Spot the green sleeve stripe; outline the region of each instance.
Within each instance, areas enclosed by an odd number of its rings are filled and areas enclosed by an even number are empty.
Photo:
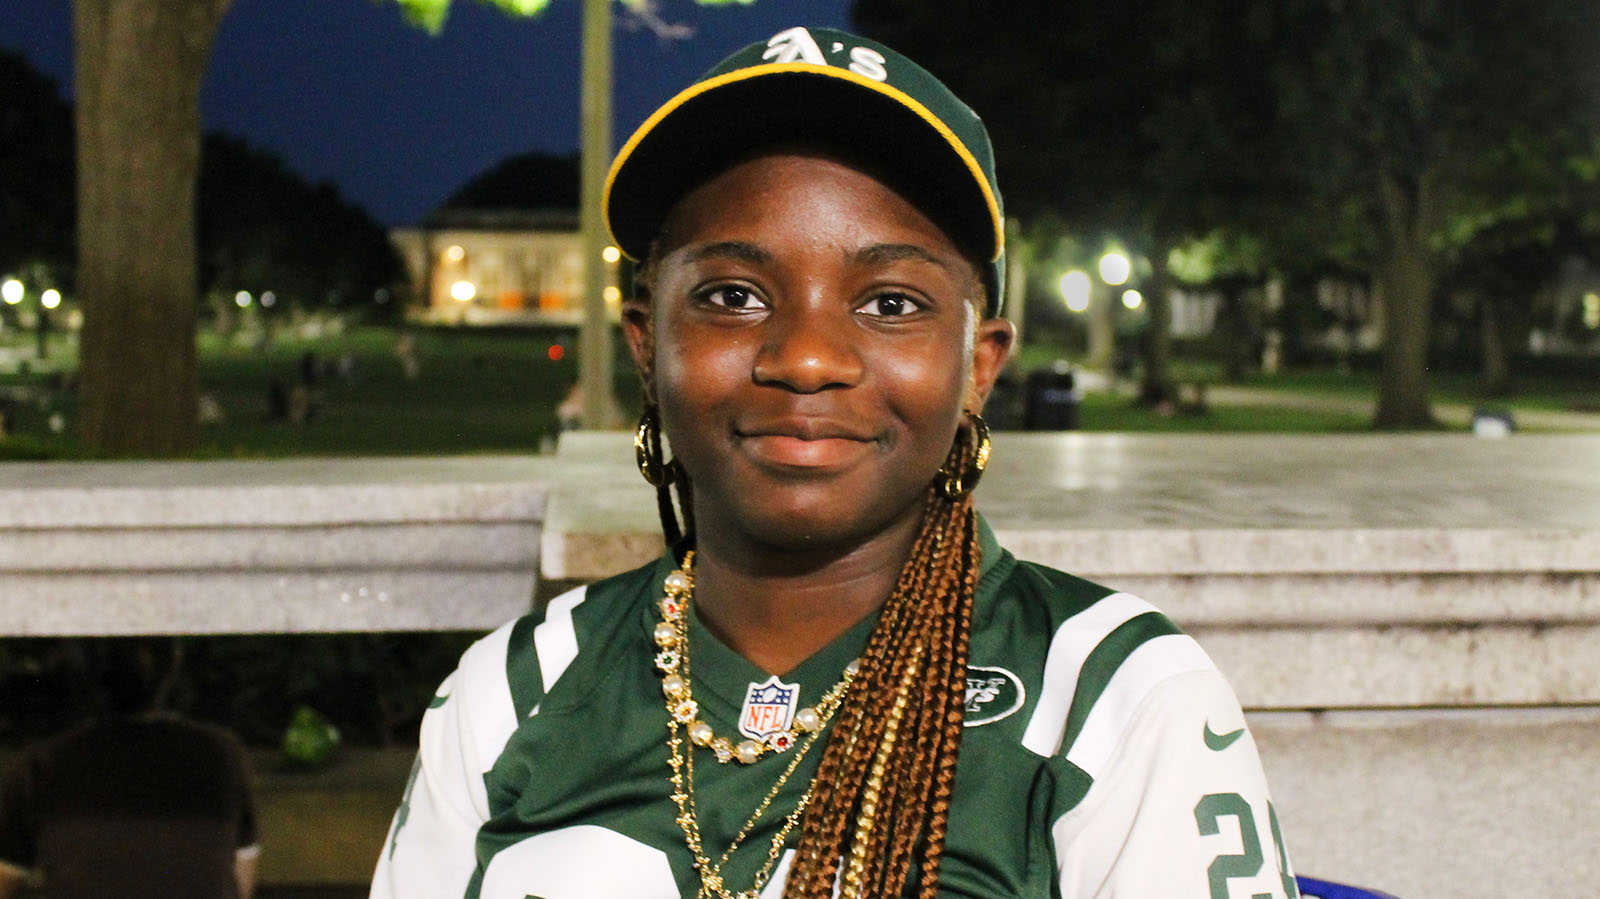
[[[1138,648],[1153,638],[1181,633],[1176,625],[1159,612],[1151,611],[1128,620],[1113,631],[1090,653],[1079,675],[1060,744],[1063,749],[1071,747],[1082,730],[1093,708],[1124,661]]]
[[[531,615],[516,622],[511,633],[506,661],[506,673],[517,721],[525,720],[543,699],[545,692],[539,669],[539,658],[534,639],[534,633],[540,622]]]
[[[1111,593],[1081,607],[1058,625],[1051,637],[1044,668],[1028,724],[1021,741],[1025,749],[1044,757],[1055,757],[1062,748],[1064,733],[1083,672],[1096,648],[1126,622],[1156,610],[1148,602],[1126,593]]]

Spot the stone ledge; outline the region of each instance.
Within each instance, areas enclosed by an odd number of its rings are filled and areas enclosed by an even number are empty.
[[[1526,572],[1593,575],[1600,566],[1600,435],[1523,435],[1495,442],[1457,435],[1361,435],[1357,436],[1037,434],[996,434],[994,460],[978,492],[978,505],[1006,545],[1022,557],[1102,580],[1120,575],[1405,574]],[[554,486],[542,551],[542,577],[559,580],[588,581],[642,563],[660,550],[653,491],[634,472],[629,435],[595,433],[564,436],[557,460],[577,466],[574,479]]]
[[[548,458],[477,457],[452,459],[351,459],[260,462],[4,464],[0,475],[0,633],[24,635],[102,635],[148,633],[239,633],[490,629],[529,610],[536,592],[539,544],[553,462]]]

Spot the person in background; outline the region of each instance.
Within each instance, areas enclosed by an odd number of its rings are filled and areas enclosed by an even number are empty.
[[[90,673],[105,697],[103,715],[25,750],[0,779],[0,899],[12,899],[25,884],[48,899],[249,899],[254,894],[258,854],[252,781],[243,745],[231,732],[160,710],[182,660],[172,639],[113,638],[89,642]]]

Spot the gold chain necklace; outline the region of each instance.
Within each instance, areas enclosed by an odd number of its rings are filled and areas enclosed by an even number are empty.
[[[662,687],[670,717],[676,723],[685,725],[691,743],[711,750],[719,763],[726,764],[735,761],[749,766],[767,754],[786,752],[802,740],[804,735],[818,732],[836,709],[859,666],[855,660],[846,667],[843,678],[821,698],[815,707],[802,707],[795,712],[790,726],[772,733],[762,740],[747,739],[735,744],[729,738],[716,735],[710,725],[699,719],[697,703],[693,700],[689,684],[687,621],[693,586],[692,561],[694,552],[689,550],[681,567],[667,576],[660,606],[663,620],[654,628],[654,639],[660,649],[655,658],[656,666],[663,676]]]
[[[689,551],[680,569],[667,576],[661,606],[664,621],[655,628],[655,640],[661,648],[655,662],[662,675],[668,718],[672,798],[678,810],[676,820],[684,835],[702,884],[696,895],[702,899],[756,899],[771,875],[789,834],[797,826],[812,798],[814,785],[809,786],[771,841],[767,855],[750,888],[736,893],[727,889],[721,871],[771,805],[821,735],[859,667],[855,660],[846,668],[843,678],[824,696],[815,709],[801,709],[794,715],[805,736],[787,732],[788,739],[775,746],[772,736],[765,745],[746,740],[749,745],[766,747],[760,753],[739,752],[746,744],[734,747],[726,738],[716,737],[698,717],[698,707],[692,697],[687,634],[687,618],[693,590],[693,551]],[[711,748],[719,762],[726,763],[733,758],[750,765],[767,751],[784,752],[799,742],[801,747],[714,865],[705,854],[694,800],[693,757],[679,730],[686,726],[690,743]]]

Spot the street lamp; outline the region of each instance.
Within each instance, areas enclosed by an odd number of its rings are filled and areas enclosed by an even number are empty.
[[[1090,304],[1090,292],[1091,286],[1088,274],[1080,270],[1071,270],[1062,275],[1059,281],[1059,288],[1068,309],[1076,313],[1081,313],[1087,310]]]
[[[1136,289],[1131,288],[1122,292],[1121,301],[1124,307],[1130,310],[1136,310],[1140,308],[1143,302],[1143,297],[1141,292]]]
[[[60,292],[53,287],[44,291],[41,295],[40,300],[41,304],[45,309],[54,310],[60,306],[62,298]]]
[[[1112,251],[1103,255],[1099,261],[1098,268],[1101,279],[1108,285],[1119,286],[1126,283],[1131,273],[1131,262],[1127,256],[1119,252]]]
[[[22,301],[24,294],[24,286],[21,281],[13,278],[5,281],[0,286],[0,297],[7,305],[16,305]]]

